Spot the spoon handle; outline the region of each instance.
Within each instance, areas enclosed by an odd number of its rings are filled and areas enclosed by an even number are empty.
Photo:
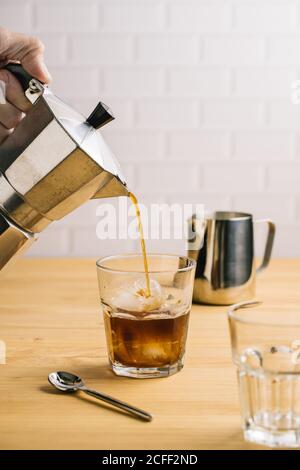
[[[147,421],[151,421],[152,419],[152,415],[143,410],[142,410],[122,401],[121,401],[110,396],[87,388],[81,388],[79,389],[83,391],[87,394],[98,399],[110,404],[111,405],[124,410],[138,417],[143,420]]]

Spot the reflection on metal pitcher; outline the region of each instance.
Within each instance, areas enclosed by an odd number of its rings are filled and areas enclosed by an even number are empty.
[[[218,211],[207,217],[201,223],[194,217],[189,221],[192,229],[197,222],[196,239],[191,240],[194,244],[198,242],[197,250],[189,250],[189,256],[195,259],[197,263],[193,300],[196,302],[219,305],[227,305],[254,297],[255,291],[256,272],[266,268],[270,261],[275,233],[275,224],[269,220],[261,220],[254,223],[268,223],[268,233],[264,256],[261,264],[257,270],[255,265],[254,246],[253,219],[251,214],[226,211]]]

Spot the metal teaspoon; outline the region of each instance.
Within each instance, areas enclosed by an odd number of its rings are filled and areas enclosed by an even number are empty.
[[[152,421],[152,415],[138,408],[132,406],[126,403],[107,395],[93,390],[86,387],[84,381],[80,377],[68,372],[63,371],[51,372],[48,377],[48,381],[56,388],[61,391],[66,392],[75,392],[80,390],[87,394],[105,402],[109,403],[109,404],[126,411],[145,421]]]

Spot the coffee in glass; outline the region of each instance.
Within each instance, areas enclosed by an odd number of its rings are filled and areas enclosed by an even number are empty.
[[[143,257],[139,255],[125,255],[108,257],[98,261],[97,267],[101,301],[103,312],[109,359],[112,368],[116,374],[134,377],[156,377],[170,375],[177,372],[183,367],[183,363],[191,303],[195,266],[195,262],[185,257],[169,255],[148,255],[150,286],[150,295],[147,297],[147,287],[144,272]]]

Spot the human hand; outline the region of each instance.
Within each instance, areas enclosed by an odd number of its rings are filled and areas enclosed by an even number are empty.
[[[0,27],[0,67],[4,67],[10,60],[20,62],[25,70],[31,75],[44,83],[49,83],[51,77],[43,60],[44,45],[39,39],[10,31],[5,28]],[[0,143],[4,140],[11,131],[20,121],[23,113],[28,111],[32,105],[26,97],[17,79],[9,72],[6,69],[0,68],[0,81],[4,82],[5,86],[5,94],[6,102],[0,105]]]

